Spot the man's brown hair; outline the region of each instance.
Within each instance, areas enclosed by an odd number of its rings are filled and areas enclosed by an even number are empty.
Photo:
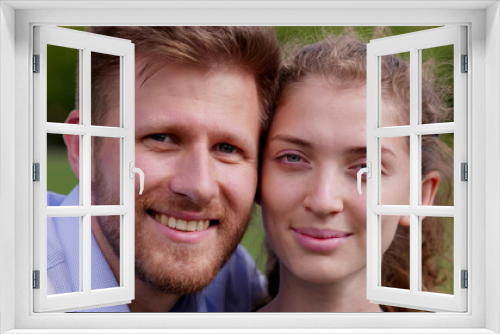
[[[229,26],[215,27],[184,27],[178,26],[170,27],[166,26],[156,27],[134,26],[126,27],[107,26],[105,27],[90,27],[89,32],[130,40],[135,44],[136,63],[142,61],[140,70],[137,74],[143,83],[136,81],[136,85],[142,84],[157,71],[163,67],[172,64],[192,66],[209,69],[220,67],[229,67],[243,70],[254,75],[261,107],[262,133],[267,130],[270,114],[274,106],[280,62],[280,49],[274,31],[271,27],[233,27]],[[91,87],[92,101],[92,123],[97,125],[104,124],[106,113],[112,106],[112,99],[118,100],[111,92],[112,88],[116,91],[119,65],[119,57],[96,53],[92,53]]]

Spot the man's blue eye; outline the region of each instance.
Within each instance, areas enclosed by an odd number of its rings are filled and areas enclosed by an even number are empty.
[[[235,152],[236,150],[237,149],[233,146],[229,144],[220,144],[219,147],[219,151],[225,153],[230,154]]]
[[[166,141],[171,137],[165,134],[152,134],[154,135],[150,135],[150,138],[156,141],[164,142]]]

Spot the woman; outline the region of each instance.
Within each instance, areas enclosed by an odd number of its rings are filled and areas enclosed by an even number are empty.
[[[370,303],[366,298],[366,198],[358,194],[356,185],[358,169],[366,166],[366,46],[350,35],[339,39],[328,39],[298,51],[282,68],[281,93],[266,142],[261,169],[261,199],[263,219],[270,247],[279,260],[274,263],[270,255],[270,292],[274,299],[260,311],[270,312],[282,311],[289,312],[377,312],[397,309]],[[409,216],[383,216],[382,221],[383,285],[409,289],[408,268]],[[382,123],[385,127],[409,124],[409,64],[394,56],[385,56],[382,60]],[[382,204],[409,205],[409,139],[402,136],[382,140]],[[436,136],[424,136],[422,140],[422,205],[433,205],[440,184],[451,185],[451,150]],[[424,78],[422,82],[424,93],[422,99],[423,123],[444,121],[448,111],[434,91],[432,82]],[[424,276],[427,290],[432,290],[439,282],[432,256],[443,251],[442,246],[424,250],[423,258]],[[442,224],[423,224],[424,242],[434,244],[442,229]]]

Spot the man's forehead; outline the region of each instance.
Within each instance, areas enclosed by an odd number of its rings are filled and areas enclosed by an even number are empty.
[[[146,84],[152,77],[160,72],[167,74],[170,72],[195,72],[202,73],[206,76],[213,76],[222,73],[234,73],[248,76],[253,78],[254,83],[255,81],[255,77],[254,73],[239,66],[233,62],[224,62],[220,61],[209,64],[203,64],[171,61],[159,57],[143,56],[145,55],[136,57],[136,87],[139,88]]]

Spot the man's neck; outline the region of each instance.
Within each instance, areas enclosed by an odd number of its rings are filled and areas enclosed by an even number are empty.
[[[167,294],[155,291],[150,288],[143,282],[136,278],[135,281],[135,299],[128,305],[131,312],[167,312],[171,310],[181,296],[176,294]],[[102,232],[97,221],[93,216],[91,226],[95,238],[106,260],[112,271],[115,278],[119,283],[120,271],[120,263],[119,258],[115,255]]]

